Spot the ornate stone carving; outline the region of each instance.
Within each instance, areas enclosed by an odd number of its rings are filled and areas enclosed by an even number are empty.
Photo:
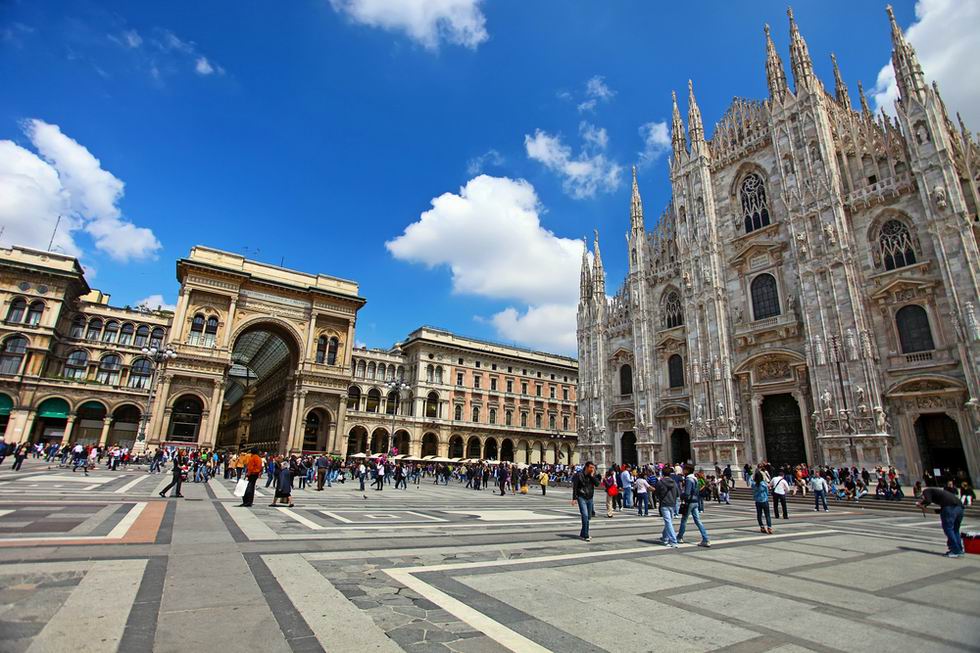
[[[756,365],[756,376],[759,381],[768,381],[786,379],[792,376],[791,369],[788,361],[781,359],[767,359]]]
[[[938,185],[933,188],[933,199],[938,210],[945,210],[947,207],[947,192],[944,186]]]

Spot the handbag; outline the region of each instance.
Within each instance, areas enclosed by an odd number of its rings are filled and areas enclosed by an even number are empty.
[[[607,494],[612,497],[614,497],[618,495],[619,494],[619,490],[617,485],[614,484],[607,488]]]
[[[238,497],[240,498],[244,496],[247,488],[248,482],[246,478],[242,476],[237,482],[234,491],[234,496]]]

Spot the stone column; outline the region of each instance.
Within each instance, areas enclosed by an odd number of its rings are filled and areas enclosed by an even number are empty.
[[[201,443],[201,446],[214,447],[216,443],[216,439],[222,411],[221,403],[224,388],[223,381],[217,379],[213,381],[214,387],[212,393],[210,407],[210,417],[206,434],[206,441]]]
[[[301,390],[296,393],[299,398],[294,402],[297,407],[294,413],[291,441],[291,450],[298,451],[302,451],[304,442],[305,424],[304,418],[306,397],[308,390]]]
[[[103,428],[102,428],[99,440],[99,446],[101,447],[106,446],[110,428],[112,421],[112,416],[106,416],[103,421]]]
[[[75,413],[70,413],[67,418],[66,423],[65,430],[62,439],[62,446],[66,445],[70,440],[76,415]]]
[[[168,374],[164,374],[155,395],[147,430],[148,435],[147,439],[149,444],[152,439],[152,443],[158,443],[163,440],[165,419],[168,415],[166,408],[169,404],[169,397],[172,375]]]
[[[343,448],[345,444],[347,430],[346,425],[346,419],[347,405],[345,397],[341,395],[338,405],[338,419],[334,428],[334,432],[332,440],[328,448],[331,453],[345,454]]]
[[[171,337],[171,341],[176,342],[180,342],[183,335],[185,317],[189,300],[189,293],[183,286],[179,292],[177,304],[172,324]]]
[[[12,443],[27,441],[30,437],[35,417],[35,411],[28,409],[15,409],[11,410],[5,436],[6,441]]]
[[[753,442],[755,451],[752,452],[754,460],[748,460],[749,456],[747,455],[747,462],[753,463],[757,463],[765,457],[764,433],[762,411],[762,403],[764,399],[763,395],[759,394],[753,394],[752,399]]]
[[[231,299],[230,304],[229,312],[225,322],[225,330],[222,339],[222,348],[226,349],[231,345],[230,340],[237,308],[237,296]]]
[[[805,452],[810,465],[824,461],[818,461],[815,456],[816,450],[812,437],[810,420],[809,420],[807,407],[803,392],[798,390],[791,393],[798,403],[803,431],[805,447]]]
[[[303,353],[302,354],[300,363],[308,360],[314,347],[314,339],[315,327],[317,316],[315,310],[312,310],[310,318],[307,327],[306,340]]]

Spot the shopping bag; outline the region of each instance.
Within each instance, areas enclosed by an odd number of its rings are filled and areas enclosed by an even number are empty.
[[[237,481],[236,486],[234,492],[234,496],[241,498],[245,494],[248,483],[247,478],[243,477]]]

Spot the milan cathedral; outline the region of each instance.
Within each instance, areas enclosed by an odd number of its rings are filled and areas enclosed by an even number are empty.
[[[689,85],[686,130],[674,95],[670,173],[672,200],[652,231],[647,232],[634,168],[628,243],[629,272],[618,293],[608,299],[598,237],[582,263],[578,321],[580,453],[600,464],[690,460],[699,465],[735,465],[766,460],[775,464],[892,465],[916,479],[925,471],[980,473],[980,276],[978,189],[980,146],[959,118],[953,123],[936,84],[929,84],[890,7],[892,62],[900,95],[894,117],[873,114],[858,83],[859,106],[854,107],[833,54],[834,88],[830,93],[815,74],[807,45],[789,11],[791,87],[767,25],[765,63],[770,97],[765,102],[736,98],[707,140],[693,86]]]

